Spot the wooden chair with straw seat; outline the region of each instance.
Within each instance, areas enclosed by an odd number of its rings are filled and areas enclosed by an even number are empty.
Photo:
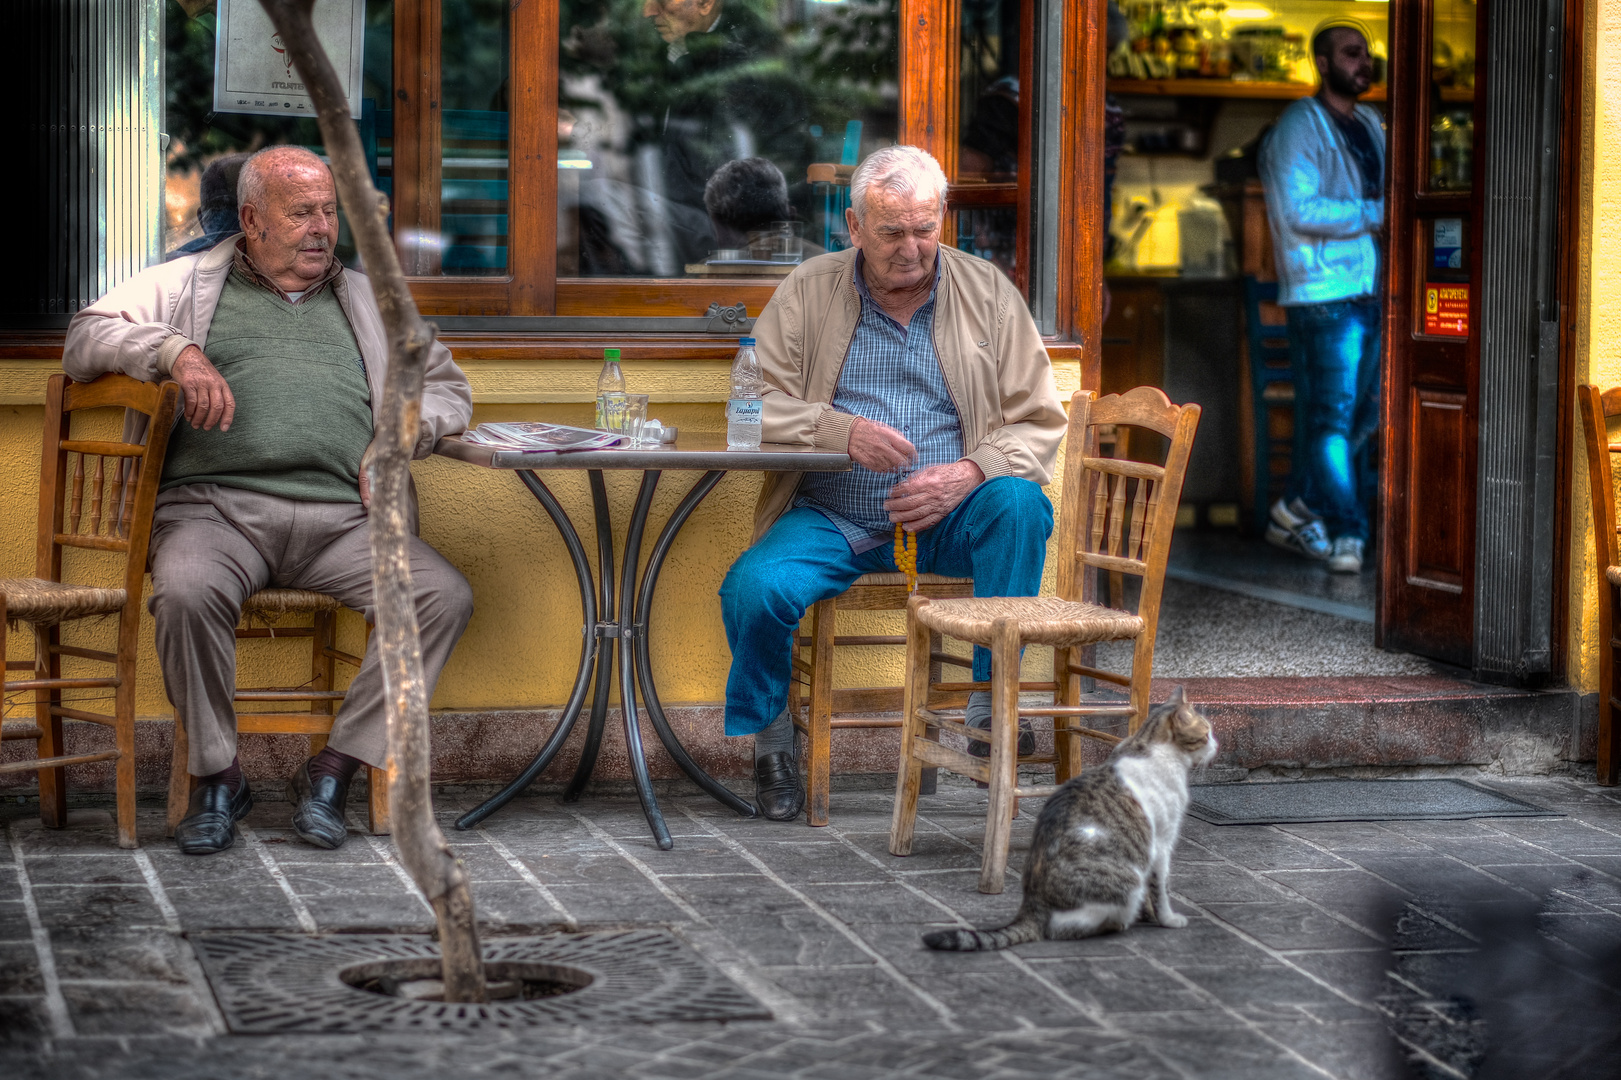
[[[237,641],[310,639],[310,680],[302,686],[239,688],[234,695],[237,702],[290,703],[309,702],[308,712],[237,712],[237,734],[285,734],[309,736],[309,755],[317,753],[324,745],[345,692],[335,688],[336,662],[342,662],[358,669],[363,658],[336,649],[336,621],[343,604],[334,597],[315,591],[274,588],[254,592],[243,604],[242,621],[236,631]],[[168,807],[168,833],[171,837],[185,813],[196,780],[187,769],[189,742],[179,716],[175,718]],[[368,826],[373,835],[390,833],[387,770],[368,766]],[[287,616],[308,617],[308,624],[288,626],[270,624]]]
[[[798,636],[789,706],[796,726],[807,737],[804,759],[808,824],[819,827],[828,823],[831,764],[831,733],[836,729],[900,728],[901,722],[895,715],[901,709],[902,687],[833,688],[834,647],[905,645],[905,635],[836,635],[837,611],[904,611],[908,596],[904,572],[863,574],[841,595],[814,604],[807,618],[810,633]],[[918,593],[934,598],[972,597],[973,579],[919,573],[917,580]],[[939,682],[939,663],[932,668],[933,682]],[[800,697],[809,697],[802,713]],[[808,695],[800,695],[801,685],[808,687]]]
[[[1611,454],[1621,453],[1621,444],[1609,441],[1606,419],[1621,414],[1621,387],[1601,393],[1597,387],[1585,384],[1576,388],[1582,418],[1590,484],[1596,551],[1596,572],[1599,607],[1600,686],[1598,708],[1597,780],[1600,784],[1615,785],[1621,775],[1621,728],[1615,724],[1615,713],[1620,704],[1615,695],[1614,675],[1620,642],[1616,635],[1616,613],[1621,604],[1621,555],[1618,551],[1616,499]]]
[[[979,887],[985,893],[1002,892],[1011,824],[1019,798],[1050,796],[1056,785],[1019,787],[1018,765],[1052,763],[1058,785],[1080,773],[1083,737],[1116,744],[1121,736],[1082,723],[1121,720],[1131,732],[1146,718],[1161,593],[1180,495],[1200,412],[1198,405],[1175,406],[1157,388],[1141,387],[1097,400],[1094,391],[1076,392],[1070,410],[1060,527],[1057,595],[1052,597],[946,599],[913,596],[907,605],[908,657],[899,765],[890,839],[891,854],[910,854],[923,766],[941,766],[989,785],[989,804]],[[988,647],[992,654],[992,681],[974,686],[991,692],[991,730],[975,729],[929,705],[931,636],[937,634]],[[1170,440],[1163,466],[1098,455],[1098,427],[1109,424],[1152,431]],[[1020,706],[1020,650],[1027,644],[1052,646],[1055,689],[1052,705]],[[1141,578],[1138,610],[1133,613],[1096,603],[1098,575],[1116,572]],[[1016,743],[1020,717],[1052,717],[1055,753],[1018,757]],[[1090,647],[1118,639],[1135,642],[1129,677],[1092,666]],[[1127,699],[1084,702],[1080,693],[1082,677],[1127,687]],[[979,759],[928,737],[946,730],[990,745],[989,759]]]
[[[138,632],[148,544],[162,463],[180,395],[175,382],[145,383],[117,373],[79,384],[58,373],[47,382],[35,578],[0,580],[0,654],[6,671],[31,671],[31,677],[4,682],[4,693],[33,693],[33,723],[0,722],[0,739],[35,741],[36,757],[0,763],[0,773],[38,770],[42,822],[50,828],[66,825],[66,766],[105,761],[115,761],[117,843],[122,848],[136,848],[135,708]],[[146,445],[72,437],[73,415],[89,409],[134,409],[150,418]],[[63,582],[63,549],[76,548],[123,557],[120,588],[81,585]],[[117,618],[116,648],[109,651],[62,643],[62,624],[97,618]],[[115,750],[72,754],[64,747],[64,718],[112,727]],[[9,622],[28,622],[33,629],[34,659],[10,660],[7,634]],[[76,707],[89,701],[64,702],[63,691],[110,690],[114,708],[110,715]],[[85,677],[63,677],[63,657],[112,667],[111,673]]]

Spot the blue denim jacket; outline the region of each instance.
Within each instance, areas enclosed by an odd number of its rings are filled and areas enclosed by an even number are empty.
[[[1279,303],[1286,305],[1324,303],[1376,294],[1379,265],[1379,235],[1384,219],[1384,199],[1362,199],[1361,178],[1355,160],[1333,120],[1313,96],[1289,105],[1265,141],[1259,158],[1279,280]],[[1383,163],[1386,138],[1378,111],[1366,105],[1357,105],[1356,118],[1367,126]]]

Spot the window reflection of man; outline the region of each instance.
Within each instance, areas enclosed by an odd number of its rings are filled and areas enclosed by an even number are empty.
[[[727,162],[759,156],[775,161],[780,169],[796,179],[811,156],[805,88],[782,64],[782,30],[748,5],[717,0],[644,0],[641,11],[666,44],[666,62],[652,113],[663,204],[657,209],[682,264],[701,260],[718,245],[705,210],[704,193],[710,178]]]
[[[686,36],[692,33],[713,31],[722,17],[722,0],[645,0],[642,9],[643,17],[651,19],[656,30],[669,47],[668,56],[673,63],[686,53]]]

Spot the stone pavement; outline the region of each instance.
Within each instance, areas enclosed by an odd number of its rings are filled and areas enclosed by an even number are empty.
[[[480,793],[441,793],[446,831],[471,870],[485,936],[633,926],[668,926],[772,1011],[773,1021],[564,1027],[429,1036],[228,1036],[186,935],[220,929],[427,931],[432,921],[384,841],[357,834],[337,853],[305,847],[286,828],[288,804],[261,800],[234,850],[208,859],[186,858],[161,838],[162,808],[142,805],[143,850],[117,851],[106,811],[89,805],[61,832],[40,829],[32,803],[0,808],[0,1074],[13,1078],[456,1077],[1180,1077],[1466,1077],[1479,1066],[1494,1002],[1470,999],[1477,913],[1506,912],[1521,920],[1555,988],[1578,984],[1589,993],[1579,1020],[1614,1028],[1621,997],[1616,966],[1599,967],[1621,947],[1621,795],[1569,779],[1480,782],[1568,814],[1567,818],[1227,827],[1190,820],[1174,868],[1173,893],[1191,925],[1176,931],[1147,926],[1090,941],[1037,943],[999,954],[932,954],[918,940],[927,927],[999,924],[1015,910],[1032,814],[1016,822],[1008,892],[990,897],[975,891],[985,796],[971,786],[948,783],[923,803],[913,857],[888,856],[889,790],[836,787],[830,828],[740,820],[704,797],[674,791],[663,798],[677,846],[668,853],[654,848],[633,798],[591,794],[569,806],[548,795],[520,799],[469,834],[447,827]]]

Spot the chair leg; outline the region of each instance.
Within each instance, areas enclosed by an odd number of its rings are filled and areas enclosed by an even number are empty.
[[[132,649],[128,659],[121,658],[117,666],[121,682],[115,693],[115,718],[114,735],[119,755],[115,763],[115,789],[118,847],[132,850],[139,846],[137,833],[135,719],[136,664]]]
[[[311,629],[311,674],[310,685],[313,690],[324,691],[333,689],[335,684],[335,662],[327,651],[336,648],[336,613],[323,611],[313,614]],[[328,734],[318,734],[310,736],[308,751],[311,757],[317,754],[327,745]],[[334,703],[327,701],[312,705],[312,711],[323,711],[329,715],[335,715]]]
[[[939,767],[929,766],[922,769],[920,795],[929,796],[937,794]],[[931,659],[929,667],[929,686],[943,682],[943,664]],[[944,651],[944,636],[937,632],[931,632],[929,639],[930,657]],[[924,737],[936,743],[939,739],[939,729],[925,726]]]
[[[173,744],[167,804],[167,819],[165,836],[172,838],[179,822],[184,818],[193,786],[193,778],[189,772],[189,740],[181,719],[176,715],[173,726]]]
[[[813,607],[811,675],[807,731],[806,775],[808,824],[816,827],[827,826],[830,796],[831,721],[833,689],[833,656],[836,627],[836,598],[817,602]]]
[[[979,889],[982,893],[997,894],[1003,891],[1013,813],[1016,809],[1018,705],[1020,663],[1018,623],[1014,620],[996,619],[992,631],[992,737],[989,764],[989,799]]]
[[[387,770],[368,766],[368,823],[370,831],[373,835],[386,835],[392,832],[389,803],[389,790],[390,778]]]
[[[1054,747],[1057,760],[1055,767],[1055,784],[1061,784],[1078,775],[1083,767],[1083,737],[1074,730],[1076,722],[1073,718],[1054,717]],[[1055,648],[1053,655],[1054,680],[1057,686],[1054,696],[1054,705],[1079,705],[1079,677],[1067,673],[1073,655],[1070,649]]]
[[[922,764],[915,756],[914,742],[925,737],[925,725],[917,712],[928,705],[930,661],[929,656],[930,633],[917,617],[917,609],[929,601],[915,595],[908,601],[907,622],[907,649],[896,793],[893,804],[889,852],[896,856],[910,855],[914,833],[917,801],[922,783]]]
[[[60,704],[60,690],[36,691],[36,725],[42,733],[37,742],[37,755],[42,758],[65,755],[63,723],[60,717],[52,715],[52,706]],[[39,769],[38,780],[42,824],[51,828],[65,827],[67,815],[65,792],[65,767]],[[50,652],[50,646],[59,642],[59,627],[35,627],[35,679],[60,678],[60,657]]]

